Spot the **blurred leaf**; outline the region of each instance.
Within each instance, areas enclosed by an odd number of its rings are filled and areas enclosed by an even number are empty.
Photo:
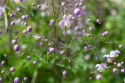
[[[8,31],[8,16],[7,18],[8,9],[6,8],[4,9],[5,19],[5,30]]]

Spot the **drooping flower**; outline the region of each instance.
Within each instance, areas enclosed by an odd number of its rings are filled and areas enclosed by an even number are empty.
[[[107,68],[106,64],[102,63],[100,64],[96,64],[95,69],[96,67],[99,72],[103,72],[105,69],[106,68]]]
[[[110,56],[115,58],[119,56],[120,52],[119,50],[113,50],[111,51],[110,52]]]
[[[109,55],[111,54],[106,54],[108,55],[103,55],[103,57],[107,57],[107,62],[112,63],[112,61],[113,57],[111,56]]]
[[[71,24],[69,20],[72,16],[73,15],[68,15],[66,18],[66,13],[63,17],[63,18],[59,23],[58,25],[60,26],[64,26],[68,28],[72,25]]]

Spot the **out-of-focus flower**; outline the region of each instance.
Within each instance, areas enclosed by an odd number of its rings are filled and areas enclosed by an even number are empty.
[[[90,59],[90,55],[88,54],[87,53],[84,57],[85,60],[89,60]]]
[[[42,37],[38,34],[36,34],[32,36],[37,40],[41,38]]]
[[[107,57],[107,62],[112,63],[112,58],[114,58],[109,55],[111,54],[106,54],[108,55],[103,55],[103,57]]]
[[[115,58],[119,56],[120,52],[119,50],[113,50],[111,51],[110,52],[110,56]]]
[[[95,69],[96,67],[99,72],[103,72],[105,69],[106,68],[107,68],[106,64],[102,63],[100,64],[96,64]]]
[[[66,13],[63,17],[63,18],[59,23],[58,25],[60,26],[64,26],[68,28],[72,25],[71,24],[69,20],[72,16],[73,15],[68,15],[66,18]]]
[[[14,0],[15,2],[15,3],[19,4],[24,1],[22,0]]]
[[[104,46],[101,50],[102,53],[106,52],[106,50],[107,50]]]

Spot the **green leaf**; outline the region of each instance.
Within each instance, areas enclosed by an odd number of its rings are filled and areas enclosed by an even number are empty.
[[[61,67],[65,67],[66,66],[62,63],[58,64],[57,65]]]

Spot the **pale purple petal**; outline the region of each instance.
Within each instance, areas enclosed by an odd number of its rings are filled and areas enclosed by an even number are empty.
[[[66,19],[67,20],[69,20],[72,16],[73,15],[68,15]]]
[[[66,13],[63,17],[63,20],[66,20]]]
[[[60,26],[64,26],[65,20],[61,20],[58,25]]]
[[[116,53],[120,54],[120,51],[119,50],[115,50]]]

